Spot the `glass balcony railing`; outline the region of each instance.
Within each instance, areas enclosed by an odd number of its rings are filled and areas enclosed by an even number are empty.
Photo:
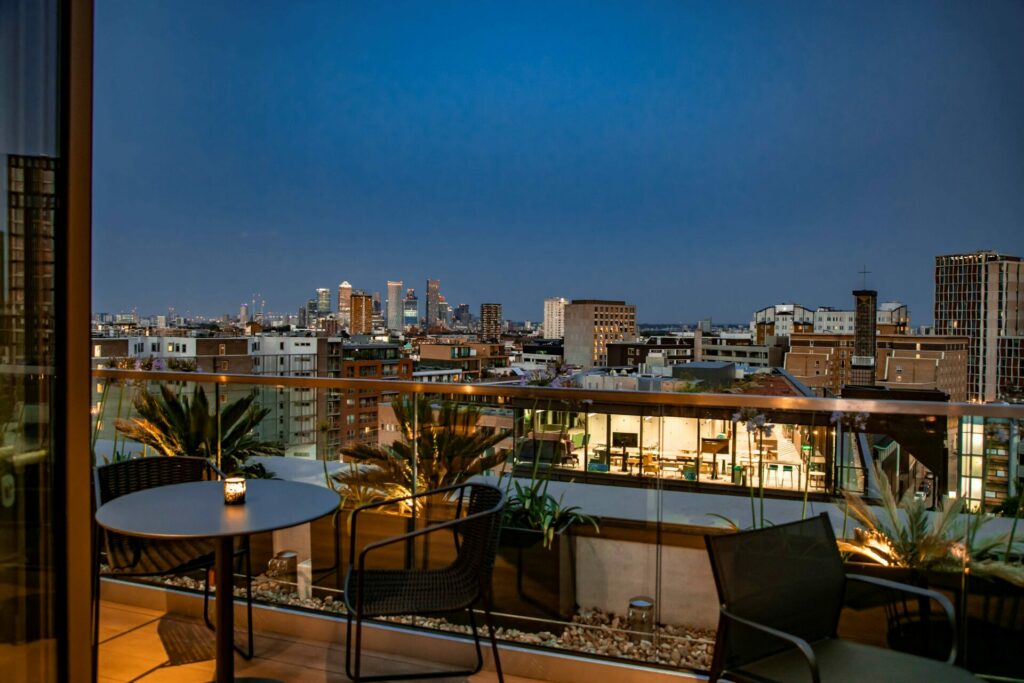
[[[963,663],[974,671],[999,675],[1015,668],[1014,642],[1023,631],[1020,494],[1024,473],[1024,406],[737,395],[607,391],[525,386],[111,370],[95,370],[93,462],[161,455],[175,439],[155,440],[144,436],[162,401],[206,396],[210,411],[224,419],[235,402],[252,395],[262,417],[250,435],[283,456],[243,455],[222,418],[209,454],[226,470],[245,469],[332,487],[339,493],[339,513],[294,533],[252,539],[256,594],[264,602],[335,614],[343,613],[341,594],[348,549],[429,523],[429,511],[394,508],[377,514],[350,539],[347,515],[358,505],[479,476],[503,488],[511,499],[548,494],[554,521],[539,531],[525,515],[508,515],[493,581],[493,601],[502,639],[526,645],[700,672],[709,667],[718,620],[718,603],[703,535],[788,522],[827,511],[852,565],[861,570],[912,578],[948,592],[961,612],[960,650]],[[915,511],[962,506],[962,512],[943,534],[948,556],[916,566],[896,539],[885,536],[887,502],[903,500],[902,521]],[[842,629],[877,644],[914,648],[891,635],[898,625],[928,616],[912,610],[895,624],[892,609],[876,603],[845,611]],[[429,567],[452,556],[450,544],[434,540],[406,547],[392,562]],[[458,620],[398,618],[417,628],[463,631]],[[878,529],[850,512],[847,499],[873,504]],[[161,580],[183,590],[199,588],[201,576]],[[158,398],[139,410],[142,395]],[[928,529],[915,529],[921,546]]]

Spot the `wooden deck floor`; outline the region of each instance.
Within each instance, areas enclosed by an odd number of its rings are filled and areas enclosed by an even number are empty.
[[[215,671],[213,634],[199,621],[175,614],[167,614],[139,607],[103,601],[102,606],[100,632],[99,683],[160,682],[188,683],[212,680]],[[256,633],[256,657],[250,663],[236,656],[236,675],[276,679],[290,683],[317,683],[349,681],[344,672],[344,649],[341,643],[306,641],[275,635],[263,635]],[[443,669],[432,664],[388,655],[364,653],[364,672],[368,675],[391,672],[398,673]],[[450,678],[433,680],[487,683],[498,680],[494,673],[485,671],[471,678]],[[530,683],[531,679],[506,676],[508,683]],[[244,632],[236,631],[237,642],[242,642]]]

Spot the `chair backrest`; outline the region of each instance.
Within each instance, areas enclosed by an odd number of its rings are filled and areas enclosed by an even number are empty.
[[[705,536],[720,602],[731,613],[800,637],[811,642],[835,636],[843,598],[845,579],[842,561],[828,515],[824,513],[816,518],[730,535]],[[787,644],[773,637],[721,618],[713,670],[731,669],[787,648]]]
[[[479,579],[481,590],[485,591],[489,589],[496,556],[503,509],[505,500],[503,492],[498,488],[488,484],[472,483],[467,486],[469,501],[462,504],[466,518],[478,514],[477,519],[469,519],[458,525],[457,530],[460,541],[455,565],[465,572]]]
[[[94,494],[97,507],[129,493],[160,486],[217,478],[217,471],[205,458],[185,456],[155,456],[132,459],[94,468]],[[97,544],[97,552],[105,551],[105,561],[111,570],[122,573],[153,574],[173,572],[176,568],[213,551],[213,543],[207,540],[192,541],[140,539],[98,528],[102,539]]]
[[[216,477],[216,471],[205,458],[185,456],[154,456],[133,459],[101,466],[94,469],[94,484],[97,507],[121,496],[137,491],[171,484],[212,479]]]

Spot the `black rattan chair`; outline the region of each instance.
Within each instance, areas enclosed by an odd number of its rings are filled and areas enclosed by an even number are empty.
[[[127,536],[103,529],[94,523],[94,627],[93,641],[94,662],[99,638],[99,583],[101,562],[109,567],[101,576],[125,578],[181,574],[205,569],[203,617],[207,627],[214,631],[215,627],[209,616],[210,572],[214,564],[215,542],[207,539],[187,540],[156,540]],[[206,458],[179,456],[171,457],[156,456],[133,459],[94,468],[94,499],[97,508],[116,498],[140,490],[179,483],[220,479],[224,475]],[[234,647],[246,660],[253,657],[251,563],[248,540],[244,538],[236,552],[236,557],[245,561],[248,620],[247,648]]]
[[[354,681],[416,679],[472,675],[482,670],[483,656],[473,608],[482,605],[489,634],[498,681],[503,680],[490,603],[491,578],[497,550],[504,496],[500,489],[488,484],[465,483],[399,498],[361,506],[352,513],[349,568],[345,584],[344,599],[347,612],[346,648],[346,674]],[[362,676],[360,666],[363,619],[372,617],[462,612],[468,613],[476,650],[477,660],[474,670],[461,671],[423,672],[415,674]],[[403,534],[368,544],[356,555],[357,521],[360,512],[404,501],[408,502],[433,496],[456,499],[455,518]],[[414,542],[417,538],[439,532],[452,532],[457,555],[449,565],[441,568],[415,569],[367,569],[367,558],[370,553],[386,547]],[[355,640],[352,635],[353,620],[355,624]]]
[[[721,605],[718,632],[710,675],[711,682],[724,676],[737,681],[912,681],[976,681],[970,673],[951,665],[956,659],[955,636],[946,662],[838,639],[837,629],[847,581],[860,581],[885,590],[897,591],[937,601],[945,612],[951,632],[955,634],[955,616],[950,601],[938,592],[867,576],[846,575],[827,513],[811,519],[737,534],[705,537]]]

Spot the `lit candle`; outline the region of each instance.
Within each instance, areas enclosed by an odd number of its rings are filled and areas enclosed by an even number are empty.
[[[224,480],[224,500],[225,504],[230,505],[243,504],[245,501],[246,483],[244,478],[240,477],[229,477]]]

